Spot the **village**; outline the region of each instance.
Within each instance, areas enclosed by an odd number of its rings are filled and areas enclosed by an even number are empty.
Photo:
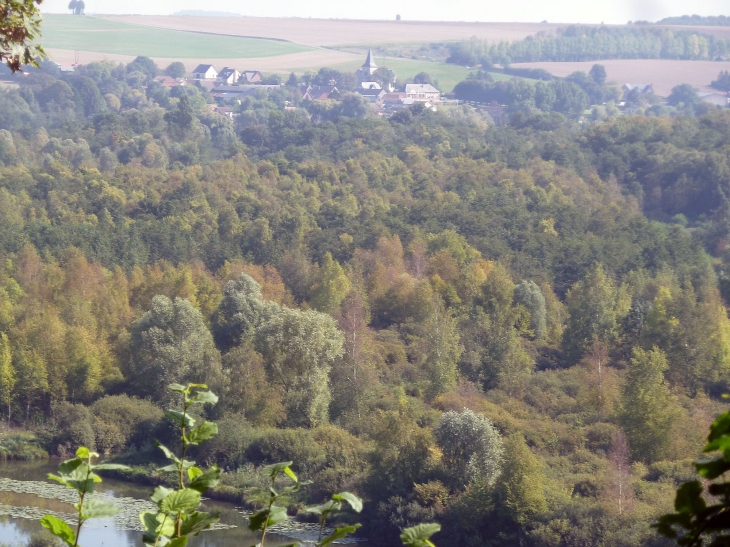
[[[398,86],[396,74],[390,70],[381,68],[376,64],[373,52],[370,48],[365,62],[354,74],[357,84],[355,89],[350,89],[351,85],[340,89],[340,82],[331,79],[325,83],[312,83],[294,78],[284,83],[269,80],[258,70],[239,70],[233,67],[224,66],[219,71],[213,64],[199,64],[191,73],[191,78],[180,77],[158,76],[153,79],[164,87],[170,88],[187,85],[196,85],[206,90],[217,102],[210,105],[211,110],[232,119],[235,114],[231,105],[239,104],[247,97],[255,97],[260,90],[272,91],[285,88],[296,89],[297,102],[340,100],[347,93],[354,93],[361,96],[374,114],[383,117],[389,117],[397,112],[417,106],[435,111],[438,105],[456,101],[442,97],[442,93],[431,83],[408,83]],[[287,109],[297,109],[295,105],[287,105]],[[385,79],[380,74],[388,74]]]

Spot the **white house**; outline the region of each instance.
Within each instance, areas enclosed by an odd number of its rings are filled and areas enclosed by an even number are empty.
[[[230,85],[237,82],[241,76],[241,73],[237,71],[237,69],[229,67],[224,67],[217,76],[217,80],[222,84],[226,85]]]
[[[214,80],[218,77],[218,73],[212,65],[206,64],[200,64],[192,71],[193,79],[208,80]]]
[[[423,101],[436,102],[440,101],[440,91],[431,85],[429,84],[407,84],[405,90],[406,97],[418,101]]]

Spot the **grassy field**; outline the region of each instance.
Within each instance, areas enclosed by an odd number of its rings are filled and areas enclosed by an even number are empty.
[[[44,15],[42,44],[47,48],[88,51],[107,54],[136,55],[164,58],[238,58],[242,59],[249,58],[271,57],[299,52],[310,51],[310,47],[284,41],[197,33],[153,28],[87,16],[83,17],[67,15]]]

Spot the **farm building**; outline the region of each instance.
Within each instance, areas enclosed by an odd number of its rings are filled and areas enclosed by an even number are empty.
[[[303,84],[300,88],[302,99],[306,101],[319,100],[324,100],[339,97],[339,91],[336,86],[332,85],[320,86]]]
[[[368,100],[372,104],[382,104],[382,100],[386,93],[383,89],[378,86],[377,88],[358,89],[356,92]]]
[[[654,94],[653,84],[636,84],[626,83],[620,88],[623,93],[623,98],[626,99],[629,93],[635,90],[641,94]]]
[[[208,80],[215,80],[219,74],[213,66],[214,65],[205,64],[200,64],[192,71],[193,79]]]

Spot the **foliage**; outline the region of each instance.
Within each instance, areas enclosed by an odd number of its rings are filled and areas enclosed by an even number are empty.
[[[40,23],[42,18],[39,6],[43,0],[7,0],[0,9],[0,62],[5,62],[10,70],[14,73],[22,70],[22,65],[27,65],[38,67],[39,58],[45,57],[45,53],[42,47],[36,42],[40,35]]]
[[[117,464],[93,464],[93,458],[98,458],[98,454],[82,446],[77,449],[75,458],[62,462],[58,468],[58,475],[49,474],[48,478],[76,491],[78,495],[78,502],[73,506],[76,510],[76,530],[72,529],[69,524],[55,516],[49,515],[44,516],[41,521],[42,526],[70,547],[77,547],[80,532],[84,523],[89,519],[109,517],[117,513],[117,509],[113,503],[100,501],[99,499],[90,496],[94,491],[95,483],[99,483],[103,480],[94,472],[106,469],[123,469],[127,467]]]

